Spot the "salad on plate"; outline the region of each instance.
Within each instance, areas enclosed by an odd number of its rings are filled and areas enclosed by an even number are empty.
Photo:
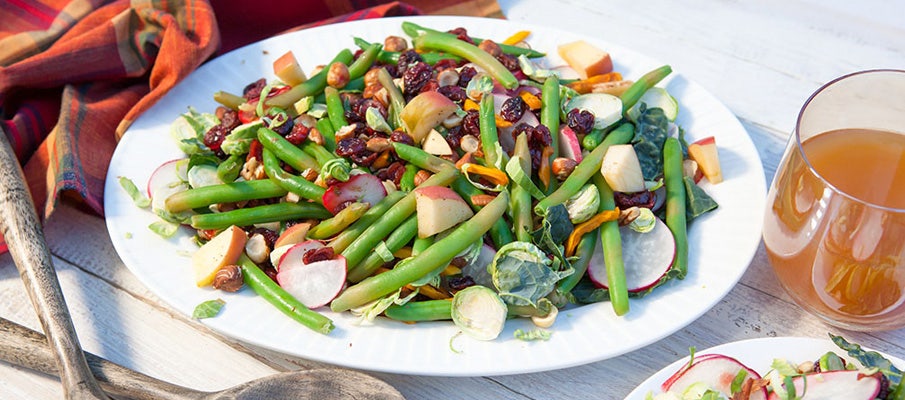
[[[698,182],[719,183],[723,179],[713,136],[689,143],[675,122],[681,106],[659,83],[672,72],[668,64],[636,77],[623,77],[606,51],[582,40],[562,44],[556,49],[564,63],[555,65],[529,45],[530,32],[522,31],[500,41],[471,37],[465,28],[441,31],[403,21],[406,37],[355,38],[356,49],[343,49],[319,69],[305,73],[291,50],[273,61],[274,80],[250,76],[241,91],[211,93],[219,106],[211,111],[190,108],[171,123],[170,134],[185,156],[165,162],[152,173],[145,192],[124,176],[119,180],[140,207],[146,207],[160,218],[149,227],[164,238],[190,228],[199,247],[191,256],[196,286],[232,292],[246,287],[301,324],[327,335],[335,326],[319,309],[355,313],[363,324],[380,316],[406,322],[449,320],[469,336],[482,340],[496,339],[508,318],[531,318],[537,330],[515,332],[521,340],[547,339],[560,309],[573,305],[609,301],[618,316],[630,313],[629,298],[642,297],[672,279],[682,279],[687,272],[688,247],[687,228],[693,219],[718,207]],[[200,304],[195,317],[215,317],[223,301]]]

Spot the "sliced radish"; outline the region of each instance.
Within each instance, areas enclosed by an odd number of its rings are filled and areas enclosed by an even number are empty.
[[[284,264],[289,265],[293,263],[301,263],[304,256],[308,251],[318,249],[324,247],[325,245],[322,241],[316,240],[308,240],[293,245],[287,250],[282,253],[279,258],[278,263],[274,265],[278,272],[281,270]]]
[[[720,392],[726,396],[730,395],[732,382],[741,370],[745,370],[748,378],[757,380],[762,378],[757,372],[731,357],[723,355],[708,355],[697,357],[691,365],[685,365],[665,382],[661,386],[662,390],[681,395],[690,387],[703,385]],[[767,396],[766,388],[764,388],[751,394],[750,400],[765,400]]]
[[[380,179],[374,175],[370,174],[355,174],[348,181],[335,183],[328,188],[322,198],[323,204],[331,213],[336,214],[349,204],[355,202],[366,202],[373,206],[386,196],[386,189]]]
[[[577,162],[581,162],[583,158],[579,141],[575,132],[571,128],[564,124],[560,129],[559,141],[560,147],[560,152],[559,156],[571,159]]]
[[[666,225],[661,220],[656,219],[655,226],[651,231],[644,233],[637,232],[626,226],[619,227],[622,240],[622,254],[626,279],[626,283],[629,292],[640,292],[648,289],[657,283],[668,271],[673,261],[675,250],[675,243],[672,234]],[[600,242],[598,242],[594,253],[591,258],[588,270],[589,277],[596,286],[605,289],[608,285],[605,260]]]
[[[338,255],[333,259],[313,262],[305,265],[299,257],[291,260],[286,260],[284,255],[285,262],[281,262],[281,268],[277,275],[277,281],[282,288],[309,308],[317,308],[325,305],[335,298],[343,288],[346,282],[347,263],[344,257]]]
[[[160,165],[152,174],[149,179],[147,186],[148,195],[151,200],[151,207],[153,212],[163,218],[177,222],[187,217],[192,214],[192,210],[187,210],[176,215],[171,214],[165,210],[165,200],[172,195],[189,189],[187,182],[187,171],[188,159],[174,159],[166,162]]]
[[[220,178],[217,172],[217,167],[209,164],[194,165],[188,172],[187,177],[189,185],[193,188],[222,184],[224,183]]]
[[[881,390],[881,382],[879,378],[879,373],[872,375],[864,375],[861,371],[849,370],[838,370],[804,375],[793,378],[796,394],[803,400],[815,399],[824,400],[874,400]],[[775,393],[771,393],[769,399],[778,400],[779,396]]]
[[[500,145],[507,153],[511,153],[513,151],[515,144],[515,139],[513,135],[513,131],[515,127],[523,123],[532,127],[536,127],[540,122],[534,113],[529,110],[526,110],[520,119],[508,126],[498,128],[498,136]],[[503,94],[494,94],[494,103],[495,113],[499,115],[503,103],[512,96],[510,96]]]

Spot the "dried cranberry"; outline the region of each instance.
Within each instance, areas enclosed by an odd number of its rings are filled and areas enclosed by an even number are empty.
[[[356,164],[361,166],[370,167],[379,155],[380,153],[373,152],[367,150],[352,155],[348,157]]]
[[[335,255],[332,247],[328,246],[324,246],[319,248],[306,251],[302,257],[303,264],[310,264],[315,262],[328,260],[333,259]]]
[[[586,110],[572,109],[567,113],[567,124],[576,134],[588,134],[592,129],[594,124],[595,116],[590,112]]]
[[[261,93],[263,89],[266,85],[266,80],[263,78],[261,78],[256,81],[249,84],[243,89],[243,97],[248,100],[252,99],[259,98]]]
[[[294,119],[289,118],[287,114],[281,112],[264,119],[267,126],[268,127],[281,136],[285,136],[289,134],[293,129],[294,125]]]
[[[357,115],[358,115],[364,120],[366,120],[366,113],[369,108],[376,108],[380,114],[383,118],[387,118],[388,112],[386,106],[382,103],[374,99],[365,99],[363,98],[354,103],[353,109]]]
[[[225,155],[221,148],[222,143],[226,136],[230,134],[230,129],[222,125],[214,126],[206,132],[203,138],[203,143],[219,157],[223,158]]]
[[[386,64],[381,66],[384,68],[392,78],[399,78],[400,76],[400,71],[403,69],[398,66],[394,64]]]
[[[461,125],[456,125],[458,126],[454,126],[448,130],[445,139],[452,149],[460,149],[460,144],[461,138],[465,136]]]
[[[234,110],[230,109],[226,109],[220,118],[220,124],[229,129],[235,128],[237,126],[241,124],[238,117],[238,113]]]
[[[308,137],[310,130],[311,129],[300,123],[298,124],[294,124],[292,129],[290,133],[285,136],[286,140],[295,145],[299,145],[305,141]]]
[[[421,88],[418,93],[421,93],[431,91],[437,91],[439,88],[439,84],[437,80],[437,79],[432,77],[432,78],[427,81]]]
[[[481,135],[480,134],[480,121],[479,112],[476,110],[469,110],[466,115],[463,119],[461,124],[465,134],[469,134],[477,136]]]
[[[475,43],[473,39],[469,36],[466,29],[462,27],[458,27],[447,32],[457,36],[457,39],[467,42],[474,45]]]
[[[262,160],[263,158],[262,154],[263,150],[262,144],[257,139],[253,139],[249,146],[249,150],[246,156],[246,161],[253,159]]]
[[[403,131],[399,130],[394,130],[389,137],[390,141],[404,144],[409,145],[414,145],[414,141],[412,137]]]
[[[450,290],[455,291],[459,291],[471,286],[474,286],[476,283],[472,277],[467,275],[460,276],[449,277],[447,281]]]
[[[462,87],[451,85],[440,87],[437,91],[454,102],[460,105],[464,103],[464,101],[467,97],[465,90]]]
[[[509,122],[515,122],[522,118],[528,106],[526,102],[520,96],[515,96],[509,98],[504,101],[501,107],[500,114],[503,119]]]
[[[496,57],[499,62],[510,71],[520,71],[520,66],[518,60],[515,56],[509,54],[503,53]]]
[[[277,232],[266,228],[253,228],[250,233],[252,234],[261,234],[264,239],[267,246],[272,249],[278,237]]]
[[[533,142],[538,144],[541,146],[549,146],[552,142],[552,137],[550,132],[548,128],[544,125],[538,125],[532,129],[531,136],[529,139],[529,142]]]
[[[419,93],[424,85],[432,78],[432,70],[428,64],[419,61],[411,65],[402,75],[404,92],[408,95],[413,95]]]
[[[346,118],[347,122],[353,123],[354,122],[365,122],[366,120],[364,114],[360,114],[355,111],[351,109],[347,109],[345,110],[344,111],[344,117]]]
[[[366,142],[360,138],[354,137],[349,137],[341,140],[337,143],[335,151],[337,155],[344,157],[350,157],[353,155],[366,151]]]
[[[632,206],[650,208],[655,204],[656,196],[653,192],[646,190],[638,192],[632,193],[614,192],[614,199],[617,206],[621,209],[626,209]]]
[[[267,266],[262,266],[261,269],[269,278],[275,282],[277,281],[277,272],[275,268],[271,265],[266,265]],[[268,263],[269,264],[269,260]]]
[[[452,59],[443,59],[435,63],[433,67],[433,71],[439,72],[448,69],[453,69],[458,67],[458,62]]]
[[[462,68],[459,72],[459,77],[458,86],[465,88],[468,84],[477,74],[477,70],[471,66],[467,66]]]
[[[400,54],[396,66],[399,74],[405,71],[411,66],[419,62],[423,62],[423,57],[414,50],[410,49]]]
[[[382,180],[388,180],[393,181],[397,186],[401,181],[402,176],[405,172],[405,165],[401,162],[397,161],[392,163],[386,167],[379,170],[374,174]]]

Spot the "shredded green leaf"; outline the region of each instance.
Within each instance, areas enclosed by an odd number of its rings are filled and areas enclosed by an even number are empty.
[[[380,112],[376,107],[369,107],[366,111],[366,122],[368,127],[375,131],[391,134],[393,130],[389,125]]]
[[[350,162],[344,158],[338,157],[326,161],[322,167],[325,179],[333,178],[342,182],[348,181],[350,177],[350,173],[352,168]]]
[[[133,181],[126,177],[120,176],[119,179],[119,183],[126,193],[130,196],[132,200],[135,205],[141,208],[145,208],[149,207],[151,203],[150,199],[141,192],[134,183]]]
[[[899,369],[879,353],[872,351],[863,350],[860,345],[848,342],[843,337],[829,334],[832,341],[841,349],[846,351],[849,356],[858,360],[864,367],[871,368],[877,368],[886,376],[892,386],[900,386],[902,382],[903,371]],[[895,390],[905,396],[902,389]]]
[[[532,341],[541,340],[546,341],[550,339],[552,335],[550,331],[539,329],[535,329],[527,331],[520,329],[516,329],[513,335],[516,339],[524,341]]]
[[[197,319],[211,318],[217,316],[225,304],[225,301],[221,299],[217,299],[213,300],[210,300],[203,302],[196,306],[192,314],[192,318]]]
[[[505,167],[505,171],[513,182],[520,187],[526,190],[533,198],[539,200],[546,196],[534,183],[525,171],[521,168],[518,156],[510,158]]]
[[[388,247],[384,241],[382,241],[375,247],[375,251],[378,255],[384,262],[388,262],[392,261],[395,257]]]
[[[741,391],[742,385],[748,376],[748,372],[744,369],[740,369],[732,381],[730,385],[730,394],[735,394]]]
[[[175,223],[164,220],[159,220],[151,223],[148,227],[151,231],[165,238],[169,238],[173,236],[178,230],[179,225]]]

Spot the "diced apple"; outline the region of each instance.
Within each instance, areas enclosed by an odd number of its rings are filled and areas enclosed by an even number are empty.
[[[310,223],[298,223],[287,228],[279,235],[274,244],[274,248],[295,244],[306,240],[306,237],[311,225]]]
[[[276,60],[274,61],[273,66],[274,73],[283,82],[291,86],[297,85],[306,81],[307,77],[299,64],[292,51],[288,51]]]
[[[699,166],[697,162],[691,159],[684,159],[683,162],[683,175],[692,178],[696,184],[704,177],[703,172]]]
[[[560,129],[559,142],[560,146],[559,147],[560,152],[559,156],[571,159],[577,162],[581,162],[583,158],[580,144],[576,134],[573,130],[566,125],[565,125]]]
[[[718,154],[714,136],[709,136],[693,143],[688,146],[688,154],[698,165],[702,170],[705,177],[712,183],[716,184],[723,180]]]
[[[583,40],[563,44],[558,47],[558,53],[579,75],[582,79],[586,79],[591,76],[608,73],[613,70],[613,64],[610,54]]]
[[[605,155],[600,170],[610,188],[614,191],[628,193],[633,193],[642,191],[646,189],[641,167],[633,146],[628,144],[610,146]]]
[[[235,226],[230,226],[202,246],[192,255],[192,263],[194,271],[196,283],[198,287],[206,286],[211,284],[217,272],[224,266],[236,263],[244,248],[247,238],[246,233],[241,229]]]
[[[442,122],[459,108],[458,106],[447,97],[435,91],[427,91],[419,94],[412,99],[403,109],[400,113],[400,117],[405,125],[406,131],[413,139],[416,144],[421,144],[424,139],[431,130]]]
[[[439,132],[434,129],[432,129],[427,135],[423,142],[422,147],[425,152],[435,155],[452,155],[453,153],[451,148],[446,140]]]
[[[442,186],[428,186],[415,189],[416,208],[419,237],[426,238],[450,228],[472,217],[474,213],[467,203],[452,189]]]

